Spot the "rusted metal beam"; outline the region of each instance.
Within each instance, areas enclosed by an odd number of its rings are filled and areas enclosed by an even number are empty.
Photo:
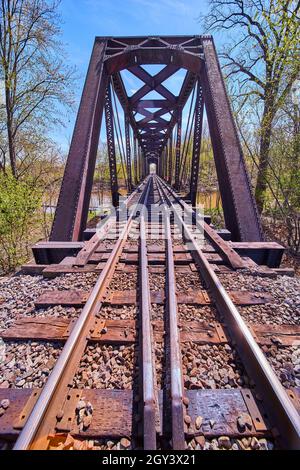
[[[154,356],[152,348],[153,342],[153,332],[151,322],[151,309],[150,288],[148,270],[145,217],[145,210],[142,210],[140,221],[140,300],[141,322],[142,352],[142,362],[143,378],[142,382],[143,394],[143,427],[144,449],[149,450],[154,450],[157,448],[156,437],[156,409],[158,405],[157,392],[157,386],[155,378],[155,369]],[[147,204],[150,187],[149,185],[145,198],[144,204]]]
[[[229,244],[229,242],[227,242],[220,237],[217,232],[204,221],[201,218],[197,220],[197,214],[193,214],[195,215],[195,222],[200,228],[203,226],[205,237],[209,239],[209,240],[220,254],[230,265],[234,269],[242,269],[248,267],[247,263],[243,259]],[[186,212],[189,213],[193,210],[184,200],[180,199],[173,189],[169,187],[164,183],[164,185],[167,189]]]
[[[112,200],[113,206],[116,207],[119,205],[118,180],[117,175],[116,159],[115,144],[114,132],[113,111],[111,97],[111,89],[109,83],[106,90],[105,99],[105,110],[106,130],[107,136],[108,154],[110,174],[110,180]]]
[[[91,192],[102,117],[107,80],[107,76],[103,64],[107,40],[100,41],[96,40],[94,46],[84,87],[64,174],[50,237],[51,241],[76,241],[81,239],[87,219]]]
[[[132,105],[132,109],[140,113],[140,111],[145,109],[146,108],[163,108],[167,111],[171,109],[177,104],[173,101],[171,101],[164,99],[142,99],[136,103]]]
[[[133,105],[149,92],[152,90],[154,90],[168,100],[174,103],[176,100],[175,96],[165,87],[161,83],[179,70],[180,68],[172,65],[168,65],[153,77],[146,71],[142,67],[138,66],[129,67],[129,71],[139,78],[141,80],[145,82],[145,85],[133,95],[130,99],[131,106]]]
[[[285,247],[275,242],[230,242],[231,247],[238,252],[241,256],[245,256],[249,257],[253,260],[258,264],[262,264],[267,266],[271,268],[275,268],[279,267],[282,259],[282,257],[285,251]]]
[[[230,230],[235,241],[262,241],[262,230],[245,163],[242,151],[221,72],[212,36],[203,36],[202,40],[205,63],[205,67],[201,71],[201,80],[211,138],[222,201],[223,209],[227,228]]]
[[[193,149],[191,166],[190,185],[190,190],[189,197],[193,207],[196,203],[198,184],[199,170],[200,160],[200,155],[202,136],[203,113],[203,109],[204,105],[201,85],[199,80],[198,82],[197,89],[197,94],[195,108],[196,106],[195,115],[194,135],[193,142]]]
[[[211,36],[183,37],[97,38],[78,115],[56,215],[51,236],[51,240],[75,240],[79,239],[85,226],[93,175],[104,97],[108,75],[112,75],[115,89],[119,99],[129,119],[135,135],[139,140],[144,153],[154,152],[159,155],[166,144],[193,87],[196,78],[200,76],[207,110],[226,222],[235,240],[260,241],[262,237],[256,209],[232,116],[213,43]],[[144,82],[144,86],[129,99],[119,71],[126,68]],[[163,83],[183,66],[187,71],[179,96],[175,97]],[[153,77],[140,66],[146,63],[160,63],[169,64]],[[147,92],[152,90],[159,92],[166,99],[156,100],[142,99]],[[139,125],[134,118],[135,111],[141,112],[145,117]],[[162,118],[164,112],[171,112],[172,116],[169,122]],[[161,107],[158,111],[150,112],[148,108],[155,105]],[[157,132],[153,132],[149,124],[153,124]],[[145,133],[138,129],[146,125]],[[167,131],[162,134],[159,129]]]
[[[162,145],[162,147],[166,145],[167,141],[170,137],[173,130],[177,122],[178,114],[184,107],[191,93],[195,83],[196,75],[190,71],[188,71],[184,79],[180,92],[178,99],[176,108],[172,114],[172,117]]]
[[[129,105],[129,101],[123,81],[121,76],[120,73],[115,73],[117,74],[112,75],[112,79],[114,90],[124,110],[129,118],[131,127],[132,127],[134,134],[134,135],[140,142],[140,138],[138,130],[137,123],[135,119],[132,111]]]
[[[128,114],[125,113],[125,130],[126,150],[126,163],[127,173],[128,191],[131,192],[132,190],[132,178],[131,159],[131,155],[130,134],[130,127],[129,118]]]
[[[173,138],[172,131],[169,140],[168,151],[169,155],[168,168],[168,184],[172,185],[172,178],[173,160],[173,146],[172,148],[173,142]]]
[[[176,150],[175,151],[175,188],[179,190],[179,180],[180,174],[179,176],[180,168],[181,148],[181,142],[182,122],[182,115],[180,110],[178,117],[177,124]]]
[[[134,154],[134,181],[135,185],[137,185],[139,181],[138,168],[138,160],[137,141],[136,137],[133,138],[134,146],[134,150],[133,148]]]
[[[182,362],[178,321],[178,310],[176,292],[176,281],[174,263],[173,243],[172,238],[170,220],[170,214],[167,205],[164,205],[164,219],[166,247],[166,267],[167,277],[166,290],[169,333],[167,337],[170,350],[170,362],[169,362],[171,382],[171,405],[172,427],[172,447],[176,450],[185,450],[184,420],[184,411],[183,396],[184,398],[182,371]],[[161,190],[158,188],[160,196],[162,202],[165,202]]]

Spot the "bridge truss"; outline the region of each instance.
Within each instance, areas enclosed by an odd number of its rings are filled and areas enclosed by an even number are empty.
[[[262,232],[255,202],[253,197],[245,163],[212,36],[162,36],[158,37],[96,37],[76,121],[50,238],[51,241],[81,241],[86,226],[103,114],[105,120],[112,200],[115,207],[119,202],[118,171],[116,160],[117,151],[121,154],[127,177],[127,186],[129,193],[136,184],[147,175],[150,163],[157,164],[158,174],[177,190],[181,190],[183,178],[189,182],[188,197],[195,206],[199,176],[201,143],[204,112],[207,118],[226,225],[234,241],[258,242],[262,240]],[[124,83],[123,74],[126,69],[141,82],[140,88],[129,94]],[[165,84],[179,71],[184,71],[184,78],[177,97]],[[120,113],[116,104],[117,99],[123,109],[125,136],[121,136]],[[157,63],[163,67],[155,74],[149,73],[144,66]],[[183,136],[183,110],[186,105],[189,109],[186,130]],[[187,165],[187,155],[190,144],[192,149],[191,165]]]

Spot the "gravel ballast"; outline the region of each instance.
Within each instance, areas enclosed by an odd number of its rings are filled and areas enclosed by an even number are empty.
[[[249,381],[241,361],[235,349],[228,345],[201,345],[193,343],[184,343],[182,347],[182,361],[184,384],[186,389],[216,389],[223,388],[228,389],[249,386]]]
[[[5,349],[4,360],[0,366],[0,388],[41,388],[45,383],[59,356],[62,349],[61,345],[57,343],[28,341],[26,342],[5,342]]]
[[[79,368],[73,382],[74,388],[86,388],[90,389],[94,388],[101,389],[132,389],[135,378],[137,378],[139,369],[137,362],[137,351],[134,345],[128,346],[113,346],[101,345],[96,343],[88,346],[81,360]]]

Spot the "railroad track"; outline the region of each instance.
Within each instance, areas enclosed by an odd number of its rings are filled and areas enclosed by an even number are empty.
[[[193,252],[197,261],[199,269],[207,287],[213,297],[214,301],[219,313],[224,317],[232,341],[235,345],[245,365],[246,370],[249,371],[261,396],[268,413],[272,420],[276,425],[285,446],[289,446],[296,449],[300,449],[300,419],[299,414],[290,399],[251,333],[228,294],[211,268],[206,258],[199,245],[196,241],[191,229],[184,221],[181,215],[176,210],[176,206],[180,201],[171,189],[160,179],[159,184],[166,195],[169,193],[173,199],[168,198],[168,202],[176,214],[183,230],[185,238],[191,243]],[[188,210],[184,203],[179,204]]]
[[[300,428],[298,391],[284,389],[260,348],[266,339],[244,321],[236,305],[263,304],[271,300],[266,296],[232,291],[223,287],[216,273],[230,276],[232,272],[264,272],[252,262],[240,256],[206,223],[159,177],[151,176],[127,199],[128,210],[127,218],[111,218],[103,224],[99,234],[94,234],[73,258],[44,269],[43,274],[48,280],[52,289],[35,299],[35,309],[57,306],[75,306],[81,309],[76,319],[53,325],[47,316],[30,321],[22,318],[1,334],[5,341],[54,339],[64,345],[48,379],[41,391],[23,394],[24,389],[0,389],[0,398],[10,398],[12,404],[0,418],[5,420],[1,435],[16,441],[13,449],[88,448],[91,439],[99,443],[99,448],[120,448],[168,449],[205,448],[205,443],[220,439],[220,448],[229,448],[234,440],[248,439],[250,448],[267,447],[300,448]],[[91,273],[100,273],[91,291],[55,289],[60,283],[54,276],[78,276]],[[226,363],[226,375],[222,378],[219,373],[215,364]],[[212,367],[216,379],[202,379]],[[273,339],[285,334],[282,329],[274,331]],[[195,305],[195,314],[191,321],[190,305]],[[99,364],[104,375],[99,382]],[[89,348],[97,351],[93,356],[88,355]],[[120,384],[120,376],[129,380]],[[186,279],[190,287],[185,291]],[[114,372],[116,363],[121,368]],[[286,338],[292,333],[286,330]]]

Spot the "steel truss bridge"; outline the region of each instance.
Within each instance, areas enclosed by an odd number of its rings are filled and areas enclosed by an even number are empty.
[[[189,179],[189,190],[188,199],[195,205],[199,175],[201,143],[204,109],[207,117],[226,225],[234,241],[258,242],[262,240],[262,232],[255,202],[252,193],[246,167],[212,36],[197,36],[123,37],[97,37],[93,48],[60,193],[50,239],[52,241],[81,241],[86,226],[102,120],[105,119],[112,199],[114,206],[118,206],[119,196],[116,157],[117,147],[123,155],[127,171],[127,183],[129,191],[148,174],[150,163],[156,163],[158,174],[177,190],[181,188],[183,175]],[[122,75],[126,69],[143,84],[129,97]],[[180,70],[185,72],[183,83],[177,96],[167,88],[166,81],[176,75]],[[123,109],[125,133],[124,140],[121,134],[120,118],[116,103],[116,96]],[[143,66],[148,64],[158,64],[163,66],[159,72],[151,76]],[[190,103],[186,129],[183,133],[183,108]],[[186,164],[189,142],[192,142],[192,160],[189,169]],[[153,91],[156,99],[146,97]]]
[[[79,109],[49,241],[37,243],[33,248],[35,261],[22,266],[22,273],[42,276],[41,293],[25,310],[26,315],[12,315],[17,318],[0,335],[6,340],[60,341],[63,346],[42,389],[30,389],[25,379],[32,381],[31,372],[14,387],[0,389],[1,408],[0,437],[15,439],[14,449],[68,449],[113,448],[166,449],[207,448],[210,439],[218,437],[218,448],[231,448],[232,439],[249,437],[247,448],[300,449],[300,393],[289,373],[282,378],[282,367],[276,374],[268,359],[265,347],[289,347],[300,342],[300,326],[280,321],[272,324],[273,316],[282,320],[277,298],[265,286],[268,278],[293,274],[293,270],[279,266],[284,248],[276,243],[264,241],[244,159],[212,37],[208,36],[174,36],[170,37],[96,37]],[[204,115],[208,123],[228,237],[213,227],[206,217],[199,218],[194,210],[201,166],[200,154]],[[101,126],[105,119],[112,202],[119,209],[96,227],[87,225]],[[127,199],[120,205],[117,156],[126,167]],[[240,307],[265,306],[263,313],[272,316],[271,321],[261,321],[259,310],[255,310],[256,322]],[[139,89],[127,90],[125,74],[130,72],[141,85]],[[179,71],[183,77],[177,95],[167,82],[177,80]],[[59,316],[46,314],[48,307],[59,307]],[[68,316],[67,307],[78,308],[78,316]],[[184,187],[189,186],[185,199],[177,193]],[[157,174],[149,174],[151,164],[156,164]],[[35,315],[40,308],[45,309],[43,315]],[[218,373],[208,380],[210,370]],[[244,282],[236,280],[236,271]],[[125,207],[125,218],[119,215]],[[126,316],[120,313],[125,305]],[[205,354],[198,348],[205,345]]]

